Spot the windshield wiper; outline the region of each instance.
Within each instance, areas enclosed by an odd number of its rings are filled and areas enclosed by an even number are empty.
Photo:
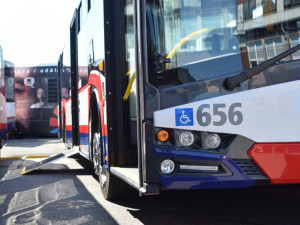
[[[241,82],[245,81],[256,75],[269,67],[282,59],[292,54],[298,50],[300,49],[300,44],[299,44],[292,48],[291,48],[284,52],[252,68],[242,72],[241,73],[225,79],[223,85],[226,90],[232,90],[238,86],[239,86]]]

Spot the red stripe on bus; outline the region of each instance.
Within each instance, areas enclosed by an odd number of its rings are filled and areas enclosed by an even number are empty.
[[[107,136],[107,125],[104,125],[102,130],[102,134],[103,136]]]
[[[67,131],[72,131],[72,125],[67,125],[65,126]]]
[[[82,133],[88,133],[89,131],[89,126],[87,125],[80,125],[79,128],[79,132]]]
[[[80,93],[86,89],[89,88],[89,84],[87,84],[81,88],[78,92],[79,93]]]
[[[263,144],[256,144],[250,149],[248,153],[250,156],[265,174],[270,180],[272,184],[295,183],[300,183],[300,143],[265,143]]]
[[[54,117],[50,117],[49,124],[50,127],[54,127],[58,126],[58,119]]]

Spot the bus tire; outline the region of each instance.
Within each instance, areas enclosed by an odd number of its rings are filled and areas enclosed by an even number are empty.
[[[99,117],[94,114],[96,110],[91,107],[90,114],[89,122],[90,126],[89,134],[90,133],[91,159],[93,163],[95,173],[99,176],[99,181],[101,189],[104,199],[108,200],[112,200],[121,197],[123,193],[125,183],[115,176],[109,172],[109,166],[104,167],[104,160],[102,138],[101,132],[100,121]]]
[[[122,196],[122,192],[123,182],[108,171],[108,168],[104,168],[104,161],[103,163],[104,158],[102,148],[101,140],[102,140],[100,132],[95,132],[93,135],[93,142],[92,140],[93,148],[92,146],[93,154],[93,162],[95,170],[95,172],[99,177],[99,181],[101,189],[103,196],[106,200],[112,200]]]

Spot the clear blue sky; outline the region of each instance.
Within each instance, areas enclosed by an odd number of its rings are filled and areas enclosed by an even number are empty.
[[[13,62],[17,66],[35,66],[39,64],[52,63],[57,63],[59,55],[63,48],[64,44],[69,36],[69,26],[76,6],[78,6],[79,0],[0,0],[0,39],[2,44],[4,59]]]

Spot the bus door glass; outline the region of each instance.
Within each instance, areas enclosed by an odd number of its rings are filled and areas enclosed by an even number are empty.
[[[135,46],[134,23],[134,9],[133,0],[126,0],[125,13],[124,11],[125,19],[125,49],[126,65],[125,63],[126,75],[128,76],[128,80],[133,79],[134,79],[133,76],[135,76]],[[137,124],[136,115],[136,82],[134,81],[130,91],[129,101],[130,109],[130,126],[131,134],[130,132],[131,140],[130,144],[136,146],[137,142],[137,132],[136,128]]]

